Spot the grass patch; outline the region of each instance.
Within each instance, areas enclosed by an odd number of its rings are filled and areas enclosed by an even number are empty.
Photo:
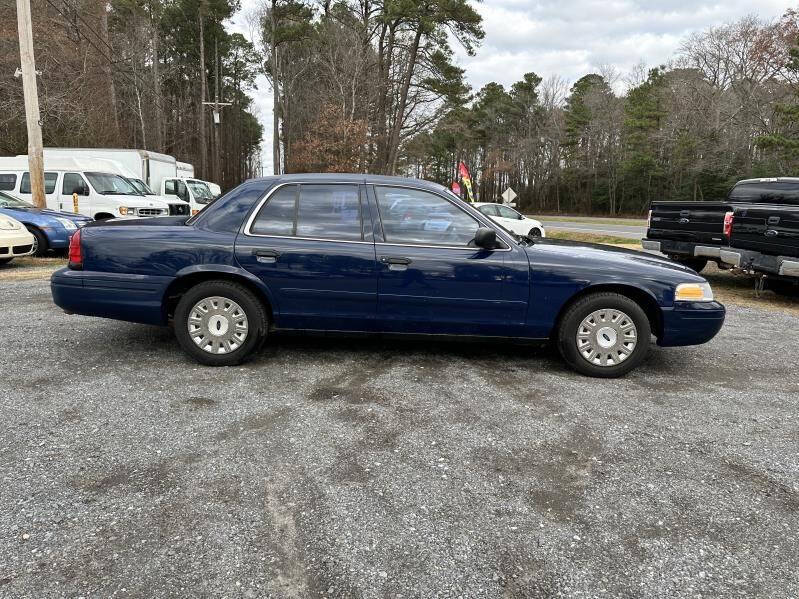
[[[561,215],[539,215],[530,217],[539,220],[548,220],[553,221],[598,224],[610,224],[632,226],[640,226],[645,227],[647,223],[646,219],[607,218],[599,217],[559,216]]]
[[[67,259],[64,257],[24,257],[20,258],[16,258],[7,264],[0,266],[0,280],[6,281],[11,280],[47,279],[54,271],[67,265]]]
[[[587,233],[571,231],[551,230],[546,231],[547,238],[568,240],[591,243],[618,245],[626,247],[635,247],[641,250],[640,242],[636,243],[636,240],[630,238],[611,235]]]

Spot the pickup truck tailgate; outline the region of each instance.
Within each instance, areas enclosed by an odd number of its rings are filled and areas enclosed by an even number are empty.
[[[736,248],[747,249],[769,254],[787,256],[799,256],[799,207],[793,207],[782,205],[770,205],[765,204],[738,206],[735,211],[730,245]]]
[[[733,210],[732,205],[725,203],[703,202],[653,202],[651,206],[651,215],[650,224],[647,234],[648,239],[667,239],[698,243],[705,243],[713,245],[726,244],[726,240],[723,234],[724,217],[726,212]]]

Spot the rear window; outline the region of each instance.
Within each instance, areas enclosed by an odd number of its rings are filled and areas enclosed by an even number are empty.
[[[761,183],[748,183],[736,185],[731,191],[728,199],[733,201],[759,203],[782,204],[795,204],[799,205],[799,182],[763,182]]]

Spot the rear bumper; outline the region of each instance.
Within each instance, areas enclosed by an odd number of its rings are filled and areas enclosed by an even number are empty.
[[[724,248],[721,253],[721,260],[726,263],[732,266],[754,271],[783,276],[788,276],[799,277],[799,258],[783,256],[774,256],[760,253],[756,251],[733,248]]]
[[[166,324],[166,316],[162,307],[164,294],[173,277],[164,277],[144,275],[108,273],[88,271],[78,271],[65,268],[55,272],[51,278],[51,291],[54,303],[68,313],[109,318],[146,324],[162,325]]]
[[[645,249],[658,251],[668,255],[703,257],[714,259],[718,259],[720,256],[721,246],[712,246],[688,242],[684,242],[669,240],[662,240],[645,238],[641,240],[642,247]]]
[[[658,340],[658,345],[666,347],[673,346],[698,345],[711,340],[720,330],[725,320],[726,310],[722,304],[715,302],[676,302],[671,308],[662,308],[663,324],[662,334]]]

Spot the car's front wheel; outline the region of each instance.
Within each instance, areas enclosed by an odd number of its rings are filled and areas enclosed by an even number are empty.
[[[540,228],[536,227],[532,227],[528,233],[529,238],[530,237],[536,238],[542,236],[542,232]]]
[[[600,292],[584,296],[568,309],[561,320],[557,333],[557,342],[561,355],[572,368],[588,376],[610,378],[622,376],[638,366],[645,358],[649,350],[651,333],[649,319],[639,304],[627,297],[617,293]]]
[[[38,257],[44,256],[47,254],[49,247],[48,241],[45,235],[38,229],[34,227],[27,227],[34,239],[31,255]]]
[[[235,282],[217,280],[201,283],[191,288],[180,298],[174,313],[174,332],[182,348],[200,363],[211,366],[227,366],[239,364],[246,360],[261,346],[267,330],[267,314],[262,303],[249,289]]]

